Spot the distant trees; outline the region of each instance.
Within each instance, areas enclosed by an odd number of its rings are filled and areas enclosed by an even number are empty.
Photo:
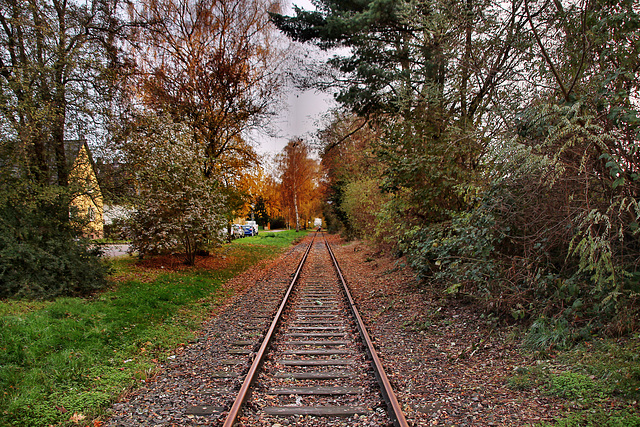
[[[276,159],[278,171],[280,175],[280,188],[281,202],[288,218],[293,218],[296,231],[300,230],[301,217],[308,221],[311,217],[311,213],[315,210],[313,205],[317,198],[317,162],[311,158],[308,145],[301,139],[292,139],[285,147]]]
[[[349,238],[372,238],[371,233],[385,228],[371,225],[384,220],[379,218],[384,206],[389,200],[389,195],[381,192],[379,188],[383,172],[385,168],[376,153],[375,144],[382,136],[379,128],[354,114],[335,111],[328,126],[319,132],[319,138],[325,148],[321,153],[321,172],[325,178],[321,181],[323,196],[327,202],[323,208],[324,217],[330,232],[341,231]]]
[[[271,160],[268,158],[263,158],[260,164],[248,169],[244,181],[247,195],[246,202],[246,210],[242,214],[249,218],[252,214],[259,225],[265,226],[273,220],[282,217],[282,209],[278,183],[273,175]]]

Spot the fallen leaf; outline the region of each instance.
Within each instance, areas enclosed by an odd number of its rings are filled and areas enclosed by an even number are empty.
[[[69,420],[70,421],[76,424],[78,424],[87,417],[79,413],[75,412],[74,413]]]

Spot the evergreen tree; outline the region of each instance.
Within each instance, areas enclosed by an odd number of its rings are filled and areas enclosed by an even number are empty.
[[[387,131],[377,146],[380,159],[388,166],[383,175],[382,188],[397,198],[395,215],[421,222],[436,222],[446,220],[451,212],[466,209],[465,188],[482,186],[482,162],[494,124],[486,119],[490,109],[500,109],[506,117],[514,112],[499,102],[508,90],[515,96],[517,84],[508,79],[517,72],[516,62],[522,57],[526,42],[521,35],[526,22],[520,2],[512,2],[506,9],[496,2],[468,0],[462,3],[443,1],[371,0],[360,1],[324,0],[317,3],[317,11],[296,10],[295,16],[273,15],[276,25],[295,40],[317,44],[320,48],[346,47],[349,54],[334,57],[328,62],[344,76],[345,83],[337,98],[353,112],[381,125]]]

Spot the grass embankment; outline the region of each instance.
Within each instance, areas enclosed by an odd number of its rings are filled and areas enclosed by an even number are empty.
[[[541,352],[542,359],[534,368],[518,368],[508,382],[511,387],[524,390],[539,389],[546,395],[558,398],[565,409],[565,415],[553,424],[541,424],[545,427],[553,425],[563,427],[640,427],[640,335],[635,335],[620,339],[608,339],[594,338],[575,347],[549,354]]]
[[[214,271],[195,268],[178,272],[164,272],[160,269],[142,269],[133,258],[122,258],[111,261],[114,270],[112,289],[89,298],[62,298],[46,302],[0,301],[0,426],[100,425],[99,421],[90,423],[122,393],[144,383],[156,370],[157,363],[164,360],[176,349],[194,339],[195,333],[217,305],[221,304],[231,295],[222,285],[229,279],[266,258],[274,257],[305,233],[282,232],[278,233],[262,233],[258,236],[239,240],[223,247],[215,256],[225,259],[224,266]]]

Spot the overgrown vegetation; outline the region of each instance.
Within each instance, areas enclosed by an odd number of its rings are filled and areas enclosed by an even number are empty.
[[[225,281],[262,260],[277,255],[293,241],[302,237],[304,233],[282,232],[239,240],[220,249],[219,257],[225,256],[226,268],[214,271],[199,270],[193,267],[185,271],[168,273],[160,269],[141,269],[134,258],[126,257],[113,261],[112,289],[88,298],[59,298],[48,302],[4,301],[0,304],[0,421],[3,426],[22,426],[77,425],[72,420],[86,422],[97,417],[123,392],[139,386],[154,375],[157,364],[177,348],[188,343],[212,310],[229,296],[223,285]]]
[[[582,343],[571,351],[561,351],[556,353],[554,358],[544,360],[534,367],[518,367],[508,381],[508,386],[514,389],[523,390],[538,389],[548,396],[558,398],[567,409],[563,417],[552,424],[566,427],[575,426],[604,426],[609,427],[640,426],[640,414],[637,407],[637,402],[640,397],[640,370],[639,363],[640,337],[635,335],[623,340],[599,339]],[[540,356],[544,358],[545,347],[537,347]],[[544,422],[543,426],[550,426]]]
[[[78,218],[73,211],[69,212],[69,189],[64,187],[41,186],[34,183],[30,185],[11,179],[6,179],[0,185],[0,298],[17,298],[46,299],[64,295],[84,295],[102,288],[106,285],[105,275],[108,269],[97,257],[98,249],[91,249],[89,241],[80,238],[82,227],[82,218]]]
[[[275,15],[276,25],[295,40],[316,44],[320,48],[349,47],[329,62],[344,78],[338,100],[352,113],[339,112],[319,135],[323,145],[322,163],[327,180],[325,213],[329,226],[350,236],[365,237],[406,257],[427,286],[474,301],[507,320],[525,320],[531,327],[529,341],[553,345],[571,345],[597,333],[619,336],[639,330],[640,306],[639,176],[638,137],[640,110],[637,94],[640,89],[639,54],[640,15],[633,1],[545,2],[534,0],[499,2],[470,0],[465,2],[384,0],[355,3],[320,0],[317,11],[295,10],[294,16]]]

